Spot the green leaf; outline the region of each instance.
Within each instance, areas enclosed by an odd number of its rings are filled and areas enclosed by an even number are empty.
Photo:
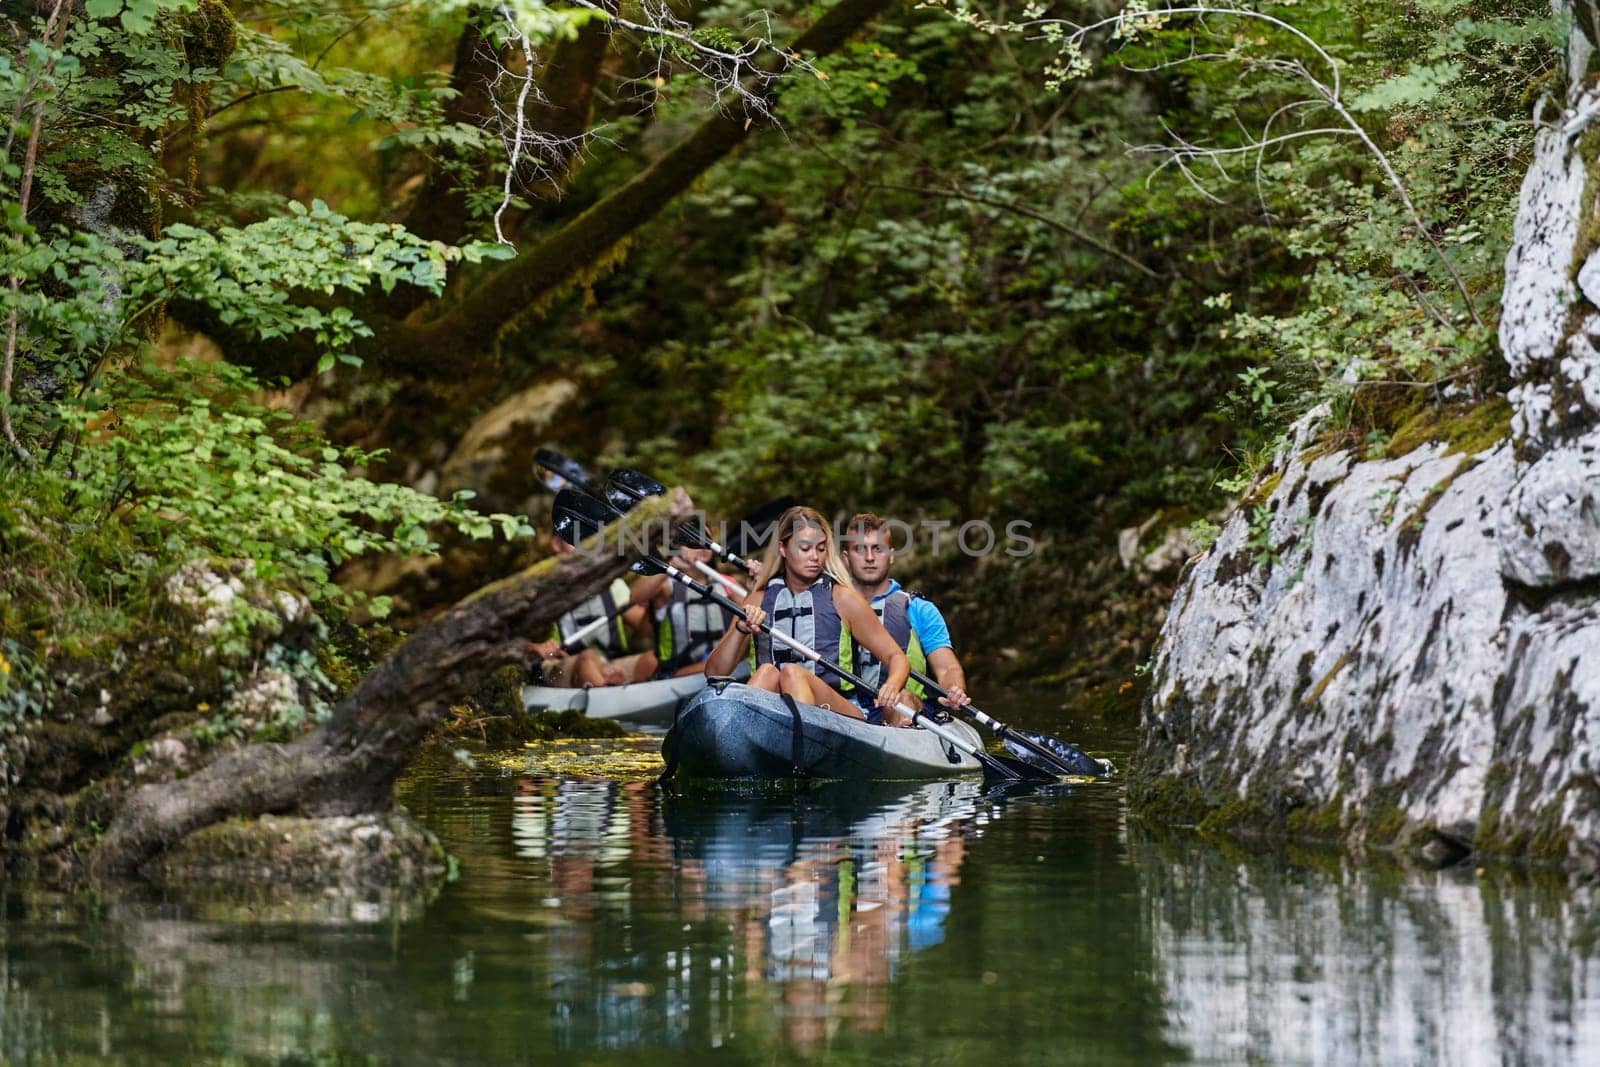
[[[1357,112],[1388,111],[1403,107],[1415,107],[1436,101],[1445,90],[1457,82],[1463,71],[1462,65],[1453,61],[1430,65],[1414,65],[1405,73],[1382,82],[1360,94],[1348,104],[1351,110]]]

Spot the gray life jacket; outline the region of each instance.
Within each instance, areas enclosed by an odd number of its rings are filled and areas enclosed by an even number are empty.
[[[913,671],[928,673],[926,656],[909,618],[909,607],[915,594],[901,588],[888,595],[871,601],[871,606],[890,635],[907,654]],[[858,642],[853,645],[853,662],[844,664],[856,674],[875,687],[881,684],[884,674],[883,665],[868,648]],[[906,688],[921,700],[927,696],[924,687],[914,680],[908,680]]]
[[[823,660],[839,663],[841,655],[848,661],[851,647],[851,634],[837,612],[833,597],[833,580],[824,572],[813,585],[797,594],[790,591],[782,574],[771,579],[764,590],[761,605],[771,627],[820,653]],[[788,664],[799,664],[833,684],[842,682],[833,672],[821,669],[813,662],[763,632],[756,634],[751,643],[751,669],[769,663],[782,667]]]
[[[671,671],[706,660],[726,630],[733,615],[716,602],[694,595],[685,585],[673,583],[671,599],[657,629],[657,653],[662,668]]]
[[[593,648],[609,659],[619,658],[629,653],[626,630],[621,615],[627,600],[619,601],[613,591],[614,585],[590,598],[557,619],[555,639],[567,646],[571,635],[602,616],[610,620],[608,624],[582,641],[584,647]]]

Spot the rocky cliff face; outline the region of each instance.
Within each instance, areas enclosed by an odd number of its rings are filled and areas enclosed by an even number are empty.
[[[1592,872],[1600,868],[1600,349],[1600,93],[1589,76],[1593,11],[1582,2],[1568,58],[1571,89],[1562,109],[1547,101],[1508,256],[1500,341],[1513,381],[1507,430],[1426,444],[1398,458],[1367,462],[1349,452],[1308,450],[1314,417],[1282,456],[1263,505],[1240,508],[1181,584],[1163,628],[1132,797],[1146,812],[1225,826],[1415,848],[1438,860],[1476,851],[1554,860]],[[1485,408],[1478,429],[1492,428],[1493,408]]]

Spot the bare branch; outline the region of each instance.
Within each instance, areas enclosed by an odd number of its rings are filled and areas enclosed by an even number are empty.
[[[615,3],[593,0],[571,0],[574,6],[602,18],[608,27],[636,36],[656,54],[655,84],[659,86],[676,68],[697,75],[708,87],[716,103],[734,100],[747,119],[772,120],[773,84],[797,70],[823,76],[799,50],[777,44],[769,14],[763,12],[754,17],[758,32],[734,46],[716,43],[722,39],[735,40],[727,31],[698,29],[677,16],[666,0],[641,0],[637,19],[619,15]],[[538,51],[506,3],[495,6],[504,23],[507,39],[523,56],[524,68],[519,74],[501,66],[496,80],[513,79],[517,85],[514,103],[497,103],[496,110],[507,158],[501,201],[495,213],[497,240],[510,245],[500,221],[513,202],[515,191],[542,181],[554,181],[573,156],[599,135],[595,130],[566,138],[532,128],[526,117],[530,100],[541,102],[535,73],[541,62]]]
[[[504,180],[501,202],[494,214],[495,236],[501,244],[512,245],[503,232],[502,220],[513,199],[512,185],[522,160],[526,135],[527,107],[529,96],[535,92],[536,63],[531,40],[517,28],[515,18],[505,6],[501,4],[499,11],[509,24],[520,45],[524,60],[524,70],[512,120],[512,133],[508,145],[508,159]]]

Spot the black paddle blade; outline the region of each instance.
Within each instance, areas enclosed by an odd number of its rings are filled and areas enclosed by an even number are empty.
[[[1089,756],[1074,745],[1049,735],[1012,728],[1009,732],[1013,735],[1019,736],[1050,753],[1052,758],[1046,759],[1013,736],[1004,740],[1005,747],[1021,761],[1029,765],[1051,771],[1081,775],[1101,777],[1110,773],[1112,769],[1110,763]]]
[[[567,488],[559,491],[552,506],[553,532],[570,544],[577,545],[585,538],[599,532],[614,517],[604,504],[575,489]]]
[[[747,556],[770,543],[774,525],[789,508],[795,506],[797,499],[791,496],[783,496],[770,501],[744,516],[736,527],[730,531],[727,547],[739,556]]]
[[[608,503],[583,492],[575,490],[563,490],[557,498],[564,510],[569,511],[589,522],[605,525],[621,517],[622,513]]]
[[[608,495],[614,490],[620,494],[626,494],[636,501],[645,497],[661,495],[666,492],[666,486],[648,475],[630,468],[619,468],[609,471],[606,481]]]
[[[1053,783],[1059,781],[1058,776],[1031,764],[986,752],[979,760],[986,782],[1014,782]]]
[[[700,516],[695,515],[679,525],[674,532],[672,545],[682,547],[700,547],[706,544],[705,528]]]
[[[614,485],[608,480],[603,489],[604,498],[614,507],[625,512],[637,506],[642,498],[632,494],[626,490]]]
[[[592,484],[592,478],[584,467],[575,460],[551,448],[543,447],[535,451],[534,463],[555,477],[551,480],[572,485],[585,490]],[[563,488],[562,483],[551,487],[557,490]]]

